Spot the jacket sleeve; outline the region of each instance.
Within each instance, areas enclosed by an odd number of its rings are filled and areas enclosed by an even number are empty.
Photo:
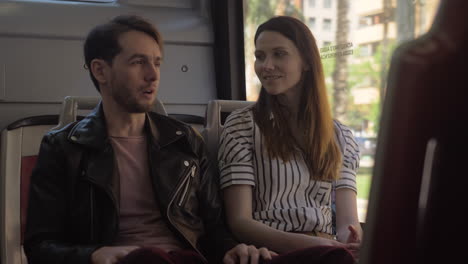
[[[200,205],[200,212],[205,224],[206,235],[201,242],[204,243],[204,254],[210,258],[211,258],[209,262],[220,263],[226,252],[238,244],[228,230],[225,219],[225,215],[223,209],[223,204],[220,193],[218,171],[217,166],[209,158],[205,144],[202,138],[197,132],[193,131],[196,135],[198,142],[197,147],[197,153],[200,158],[200,172],[201,178],[200,189],[198,190],[198,194]]]
[[[36,166],[31,176],[29,195],[29,199],[24,246],[27,257],[30,264],[46,263],[65,263],[69,264],[82,263],[90,263],[90,257],[92,253],[99,246],[95,245],[78,245],[69,241],[74,241],[67,236],[67,226],[66,222],[68,211],[67,189],[70,184],[70,179],[67,173],[67,153],[63,149],[63,145],[59,143],[58,137],[65,135],[50,133],[43,137]]]

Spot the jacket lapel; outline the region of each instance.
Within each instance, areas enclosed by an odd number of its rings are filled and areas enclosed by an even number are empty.
[[[77,144],[83,145],[86,150],[84,153],[86,161],[86,168],[85,166],[87,180],[101,187],[106,192],[119,208],[119,177],[114,177],[115,163],[114,153],[108,137],[106,124],[102,104],[100,102],[97,107],[87,116],[73,127],[68,136],[68,140],[72,141]]]

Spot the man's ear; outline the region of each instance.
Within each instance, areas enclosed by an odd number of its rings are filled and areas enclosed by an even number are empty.
[[[93,59],[90,64],[90,69],[93,75],[100,85],[101,84],[106,84],[108,80],[108,70],[109,66],[106,61],[105,61],[101,59]]]

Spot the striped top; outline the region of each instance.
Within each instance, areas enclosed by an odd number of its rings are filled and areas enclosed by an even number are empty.
[[[359,148],[349,128],[335,120],[335,133],[343,153],[343,165],[340,171],[340,179],[334,182],[326,181],[316,181],[311,179],[309,170],[303,158],[302,152],[298,149],[294,154],[294,158],[287,162],[280,159],[271,158],[266,150],[263,137],[258,126],[254,124],[252,106],[231,112],[225,123],[219,144],[218,156],[220,173],[220,185],[222,189],[232,185],[251,185],[253,189],[253,218],[269,226],[283,231],[296,232],[308,232],[315,231],[333,234],[332,221],[331,198],[332,188],[347,188],[357,191],[356,184],[356,173],[359,163]]]

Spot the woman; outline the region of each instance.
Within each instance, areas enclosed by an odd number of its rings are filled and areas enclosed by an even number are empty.
[[[357,216],[356,193],[356,172],[359,162],[359,148],[349,128],[332,119],[327,97],[320,55],[313,36],[308,27],[294,17],[274,17],[258,27],[255,37],[255,71],[262,85],[259,98],[255,105],[234,112],[227,118],[221,138],[219,152],[220,182],[225,202],[228,223],[234,235],[242,242],[265,247],[281,254],[294,251],[311,252],[315,249],[348,249],[357,256],[362,233]],[[336,238],[333,230],[331,205],[333,189],[336,189]]]

